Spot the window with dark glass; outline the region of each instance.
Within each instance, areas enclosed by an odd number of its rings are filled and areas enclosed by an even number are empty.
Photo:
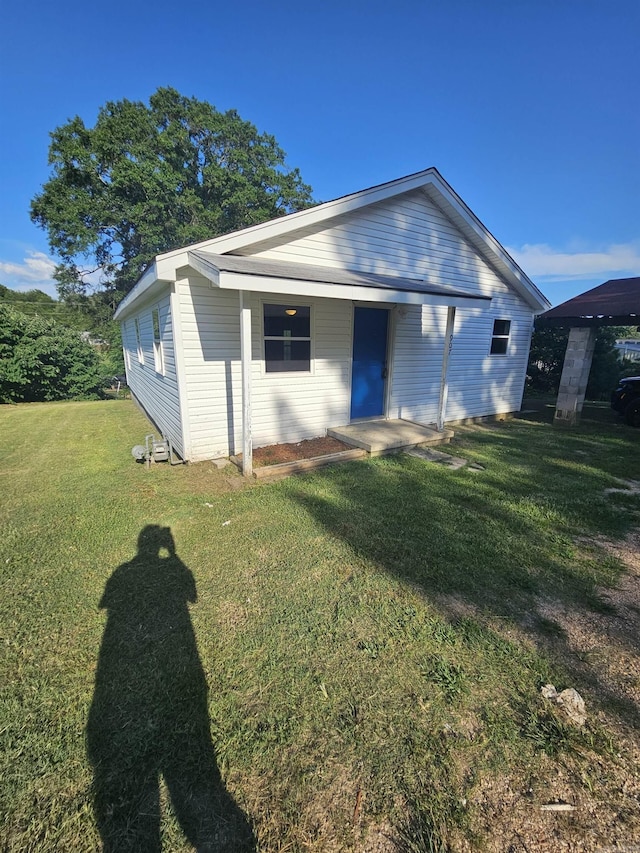
[[[265,372],[309,372],[311,363],[311,344],[310,307],[287,304],[264,304],[263,324],[265,355]]]
[[[504,319],[494,319],[493,330],[490,353],[493,354],[505,354],[507,353],[511,321]]]

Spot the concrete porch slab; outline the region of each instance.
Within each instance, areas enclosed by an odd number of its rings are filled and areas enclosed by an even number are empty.
[[[369,454],[374,456],[418,445],[424,445],[431,446],[450,442],[454,434],[453,430],[445,428],[442,432],[419,424],[404,420],[375,420],[354,423],[339,427],[327,429],[327,435],[338,439],[349,445],[365,449]]]

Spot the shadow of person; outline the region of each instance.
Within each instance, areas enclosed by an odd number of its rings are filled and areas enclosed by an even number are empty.
[[[109,611],[98,661],[94,693],[87,726],[87,747],[94,774],[94,809],[105,852],[155,853],[161,851],[160,822],[160,775],[165,779],[174,812],[185,835],[197,851],[255,851],[255,841],[247,818],[228,793],[220,776],[210,733],[206,680],[198,653],[187,603],[197,601],[194,576],[177,556],[171,530],[150,524],[140,532],[136,557],[116,569],[108,581],[99,606]]]

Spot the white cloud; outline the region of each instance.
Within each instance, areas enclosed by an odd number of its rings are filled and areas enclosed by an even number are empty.
[[[41,251],[27,249],[25,257],[19,262],[0,259],[0,283],[14,290],[21,292],[33,289],[39,289],[57,299],[56,283],[53,277],[57,263],[49,256]],[[98,289],[106,280],[102,268],[84,273],[83,278],[90,288]]]
[[[593,279],[600,278],[604,281],[610,278],[640,276],[640,240],[625,244],[613,244],[596,251],[567,249],[563,250],[556,249],[546,244],[526,244],[519,248],[507,248],[510,254],[529,276],[554,281],[573,279]]]
[[[0,283],[17,291],[24,291],[32,289],[39,289],[52,296],[57,297],[56,284],[53,275],[56,265],[55,261],[41,251],[28,251],[26,257],[20,262],[5,261],[0,259]]]

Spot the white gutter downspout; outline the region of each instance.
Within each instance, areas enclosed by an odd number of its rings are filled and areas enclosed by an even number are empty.
[[[252,361],[251,328],[252,324],[251,309],[249,302],[250,293],[240,290],[239,294],[240,310],[240,333],[241,355],[242,385],[242,443],[243,447],[242,466],[242,472],[245,477],[252,477],[252,437],[251,416],[252,412],[251,401],[251,373]]]
[[[455,315],[456,311],[455,307],[449,307],[447,311],[447,317],[441,375],[439,404],[437,422],[437,430],[443,432],[446,415],[446,410],[448,394],[448,383],[447,379],[449,359],[453,345]]]

